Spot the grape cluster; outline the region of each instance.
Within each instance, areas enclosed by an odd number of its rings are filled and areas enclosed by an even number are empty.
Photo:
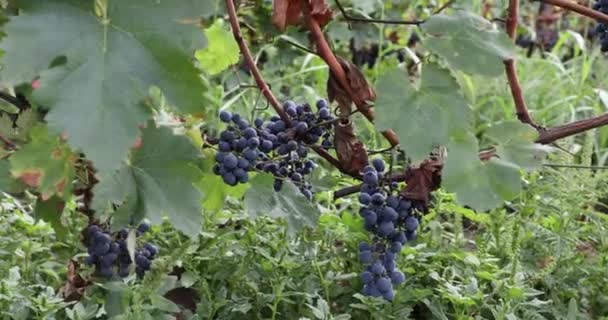
[[[381,297],[390,301],[394,298],[393,286],[401,284],[406,280],[404,274],[396,268],[395,262],[396,256],[402,249],[406,242],[415,240],[417,235],[416,231],[418,227],[419,221],[415,214],[415,210],[418,209],[419,204],[394,194],[395,185],[384,186],[385,164],[382,159],[372,159],[372,165],[364,167],[363,174],[363,183],[359,195],[359,200],[361,207],[359,212],[364,221],[364,228],[373,234],[373,243],[362,242],[359,247],[359,259],[366,267],[361,277],[364,284],[363,293],[368,296]]]
[[[121,277],[128,277],[132,261],[127,246],[128,229],[122,229],[114,234],[109,233],[108,231],[97,225],[91,225],[87,228],[88,250],[88,255],[85,262],[90,265],[94,265],[98,274],[104,278],[111,279],[116,274]],[[151,262],[158,253],[157,247],[150,243],[145,243],[142,247],[136,248],[134,256],[135,260],[135,271],[138,277],[143,277],[144,273],[150,269]],[[136,230],[136,235],[139,236],[148,231],[151,226],[147,223],[141,223]]]
[[[298,186],[300,190],[308,199],[312,198],[311,185],[303,178],[312,172],[316,165],[313,161],[306,159],[308,155],[307,145],[317,144],[322,137],[324,146],[328,146],[333,117],[328,104],[326,100],[318,100],[317,105],[317,113],[313,112],[312,107],[307,104],[298,105],[291,101],[284,102],[283,107],[289,118],[289,125],[278,117],[272,117],[270,122],[264,127],[265,131],[261,134],[277,137],[275,145],[276,157],[273,161],[261,165],[260,169],[275,176],[274,189],[278,192],[281,188],[284,180],[288,179]]]
[[[598,23],[595,31],[601,42],[601,50],[604,52],[608,52],[608,24],[604,23]],[[608,0],[596,0],[593,6],[593,10],[599,11],[605,14],[608,14]]]
[[[218,152],[215,157],[216,163],[213,169],[215,174],[221,176],[224,182],[229,185],[234,186],[240,183],[245,183],[249,181],[249,177],[248,172],[253,169],[262,154],[271,152],[274,148],[274,141],[259,136],[259,130],[251,126],[248,121],[244,119],[238,114],[233,114],[223,110],[220,114],[220,120],[228,124],[227,128],[220,133],[220,139],[218,145]],[[261,126],[262,124],[260,120],[256,120],[255,124]]]
[[[307,104],[298,105],[291,101],[285,102],[283,106],[289,121],[285,121],[276,115],[266,122],[260,119],[256,119],[253,126],[237,114],[232,114],[226,111],[220,112],[220,120],[228,124],[227,128],[220,133],[216,163],[213,169],[216,174],[221,176],[226,184],[234,186],[239,183],[246,183],[249,179],[248,172],[255,170],[271,173],[275,176],[274,189],[278,192],[282,187],[283,181],[288,180],[292,181],[308,199],[312,198],[311,185],[303,178],[312,172],[316,164],[307,158],[308,154],[307,146],[316,144],[323,138],[322,145],[326,148],[332,147],[331,138],[331,130],[334,118],[326,100],[319,100],[316,105],[318,112],[313,112],[312,107]]]

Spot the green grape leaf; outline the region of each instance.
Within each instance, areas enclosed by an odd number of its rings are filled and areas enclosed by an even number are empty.
[[[70,149],[64,141],[57,135],[50,133],[46,127],[40,125],[32,128],[30,132],[31,142],[22,147],[10,157],[11,169],[12,175],[31,187],[35,187],[40,193],[43,200],[46,200],[55,195],[61,198],[65,199],[71,194],[72,186],[72,181],[75,175],[74,166],[77,157]]]
[[[217,19],[214,24],[205,30],[205,34],[209,42],[208,47],[197,51],[195,55],[201,66],[208,74],[213,75],[217,74],[225,70],[232,65],[238,63],[240,56],[239,48],[231,33],[224,26],[222,19]]]
[[[405,72],[399,69],[395,69],[381,76],[377,85],[377,99],[375,105],[377,118],[375,124],[378,130],[385,130],[391,128],[397,133],[402,147],[415,162],[425,159],[435,147],[447,144],[451,133],[470,129],[471,119],[471,112],[467,103],[460,93],[458,84],[448,71],[440,68],[433,64],[428,64],[423,70],[419,91],[411,84]]]
[[[151,121],[143,131],[141,147],[133,151],[128,164],[124,164],[113,176],[101,177],[100,183],[93,188],[94,195],[92,207],[98,215],[111,210],[112,205],[122,205],[134,210],[118,210],[115,214],[120,213],[118,220],[135,224],[144,217],[148,218],[153,224],[160,224],[165,216],[178,229],[191,236],[195,236],[200,232],[202,215],[201,200],[201,192],[193,185],[201,179],[202,174],[196,165],[200,159],[200,152],[190,141],[187,137],[174,135],[170,129],[163,127],[157,128]],[[130,215],[129,219],[123,216]]]
[[[34,209],[33,214],[37,219],[41,219],[46,222],[50,224],[55,231],[57,238],[61,240],[65,239],[68,232],[68,228],[62,223],[61,218],[65,205],[65,202],[59,197],[54,196],[47,200],[37,199]]]
[[[487,76],[498,76],[504,72],[503,60],[515,58],[516,47],[506,34],[484,18],[467,11],[458,11],[450,15],[441,14],[432,16],[421,26],[428,36],[423,41],[424,45],[433,52],[444,58],[454,67],[470,73],[475,73]]]
[[[224,207],[226,196],[227,196],[225,184],[222,180],[222,178],[212,173],[205,173],[201,180],[198,183],[200,189],[205,191],[203,197],[203,208],[212,212],[216,212]],[[213,188],[205,188],[205,185],[214,186]]]
[[[15,122],[16,128],[13,124],[12,120],[8,114],[0,114],[0,135],[14,142],[15,140],[20,141],[26,141],[30,129],[37,123],[39,119],[37,113],[30,108],[25,110],[20,114]]]
[[[354,7],[360,9],[363,13],[368,14],[375,12],[378,6],[378,2],[374,1],[364,0],[353,0],[352,2]]]
[[[9,160],[0,160],[0,192],[15,193],[19,193],[23,191],[25,187],[21,182],[14,179],[11,174],[10,169],[10,164]]]
[[[489,140],[496,144],[495,148],[497,154],[501,160],[512,163],[527,170],[531,170],[540,169],[543,161],[547,154],[554,148],[534,142],[538,137],[538,131],[530,126],[517,121],[510,121],[494,125],[487,130],[484,134]]]
[[[5,25],[6,36],[0,44],[0,49],[5,51],[4,66],[0,74],[5,82],[12,85],[30,81],[40,75],[41,87],[33,92],[33,101],[51,109],[45,119],[53,131],[66,135],[73,150],[82,150],[101,175],[116,170],[127,156],[139,133],[138,126],[145,123],[153,115],[143,102],[150,86],[159,86],[178,113],[201,113],[203,104],[203,85],[193,62],[194,51],[207,45],[204,36],[196,26],[199,16],[215,9],[212,1],[184,0],[178,2],[165,0],[150,1],[146,0],[110,1],[107,12],[107,20],[95,16],[92,1],[87,2],[64,0],[46,1],[24,0],[22,12]]]
[[[244,205],[246,209],[251,217],[268,216],[272,218],[282,218],[286,221],[289,236],[294,236],[298,231],[307,226],[312,227],[316,225],[320,215],[318,209],[314,206],[312,202],[305,198],[294,184],[289,181],[284,181],[282,189],[278,192],[274,191],[273,186],[274,176],[267,174],[259,174],[251,180],[251,186],[245,195]]]
[[[493,158],[483,163],[478,156],[479,150],[477,140],[472,133],[464,133],[452,136],[447,146],[448,150],[448,158],[443,170],[442,183],[446,191],[455,193],[459,203],[466,205],[480,211],[484,211],[497,207],[506,200],[511,199],[518,195],[521,190],[520,173],[519,167],[513,164],[497,158]]]

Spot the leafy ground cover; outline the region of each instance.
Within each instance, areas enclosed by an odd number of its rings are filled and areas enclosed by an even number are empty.
[[[529,2],[507,1],[273,1],[212,1],[51,1],[0,1],[0,64],[0,108],[0,319],[608,319],[608,194],[608,141],[603,113],[608,106],[607,57],[602,51],[602,30],[592,18],[593,2],[579,1],[578,13],[562,1]],[[361,252],[378,247],[382,255],[395,249],[393,268],[406,277],[375,296],[363,274],[369,268]],[[370,211],[387,209],[392,195],[413,205],[383,236],[388,214],[378,212],[379,222],[369,222]],[[408,169],[439,170],[413,180]],[[368,196],[358,187],[360,180],[376,189]],[[519,5],[518,24],[510,23],[515,5]],[[408,236],[395,250],[399,231]],[[517,79],[504,77],[507,72],[514,69]],[[361,250],[362,241],[375,247]],[[382,158],[385,168],[371,160]],[[235,154],[234,164],[224,159]]]

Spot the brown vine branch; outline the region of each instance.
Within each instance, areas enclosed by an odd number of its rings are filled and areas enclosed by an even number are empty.
[[[538,1],[560,7],[567,10],[572,11],[604,23],[608,23],[608,15],[590,8],[568,0],[536,0]]]
[[[286,114],[277,98],[274,95],[268,86],[257,66],[252,56],[247,44],[241,34],[239,22],[233,0],[226,0],[225,3],[233,33],[233,37],[239,46],[241,52],[254,78],[259,89],[272,106],[276,112],[285,123],[291,123],[287,114]],[[339,161],[328,153],[324,148],[317,146],[313,146],[312,149],[320,156],[344,173],[345,173]]]
[[[549,144],[561,139],[571,136],[606,125],[608,125],[608,113],[602,115],[582,120],[577,121],[567,124],[543,130],[539,132],[539,137],[535,142],[542,144]],[[341,189],[334,192],[334,199],[337,199],[358,192],[363,184],[358,184]],[[497,155],[496,154],[496,150],[493,149],[479,151],[479,157],[481,161],[486,161]],[[400,182],[405,181],[405,174],[398,174],[390,177],[390,181],[396,181]]]
[[[515,105],[517,118],[523,123],[529,124],[538,130],[541,127],[535,123],[529,114],[523,95],[522,89],[517,76],[517,72],[515,62],[512,58],[504,61],[506,74]],[[506,31],[508,36],[515,42],[519,13],[519,0],[510,0],[509,3],[508,13],[506,23]]]
[[[582,133],[586,131],[608,125],[608,113],[587,119],[577,121],[563,125],[551,128],[543,129],[539,132],[539,138],[534,142],[542,144],[550,144],[558,140]],[[496,151],[492,149],[480,151],[479,156],[480,160],[484,161],[489,159],[496,155]]]
[[[359,192],[363,184],[358,184],[356,185],[351,186],[335,191],[334,194],[334,200],[347,196],[351,194]],[[402,182],[406,180],[406,175],[403,173],[399,174],[395,174],[391,176],[390,175],[389,181]]]
[[[311,15],[311,10],[309,0],[302,0],[302,8],[306,25],[309,30],[316,45],[318,55],[325,61],[333,75],[335,76],[339,83],[353,101],[359,112],[360,112],[372,123],[374,119],[374,113],[366,101],[362,101],[353,91],[348,81],[344,70],[332,51],[322,31],[320,25],[316,22]],[[390,129],[382,132],[382,133],[392,146],[400,144],[398,138],[393,130]]]
[[[226,9],[228,13],[230,23],[232,28],[233,36],[236,41],[245,60],[255,80],[258,87],[262,93],[282,120],[286,123],[290,122],[289,118],[283,109],[280,103],[271,91],[260,72],[244,39],[242,36],[239,22],[236,13],[236,11],[233,0],[226,0]]]
[[[543,144],[548,144],[561,139],[571,136],[593,129],[606,125],[608,125],[608,113],[587,119],[577,121],[567,124],[551,128],[546,129],[541,132],[539,137],[536,142]]]
[[[339,0],[335,0],[336,5],[340,11],[343,17],[348,21],[360,22],[367,23],[380,23],[384,24],[407,25],[414,25],[418,26],[424,22],[424,20],[393,20],[381,19],[365,18],[354,17],[349,15],[341,4]]]

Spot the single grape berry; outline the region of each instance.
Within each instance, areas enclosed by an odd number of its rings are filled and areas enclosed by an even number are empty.
[[[372,165],[375,169],[376,171],[380,172],[384,172],[385,170],[385,161],[379,158],[376,158],[372,160]]]
[[[388,291],[391,290],[392,290],[392,285],[390,279],[386,277],[381,277],[377,279],[376,284],[377,287],[379,291],[383,293]]]
[[[371,272],[377,275],[381,275],[385,273],[385,269],[383,265],[378,261],[374,263],[371,268]],[[371,255],[371,252],[370,253]]]
[[[221,111],[219,116],[221,121],[224,122],[229,123],[231,121],[232,117],[231,113],[227,111]]]
[[[411,232],[416,230],[418,227],[419,223],[417,218],[413,216],[409,216],[405,221],[405,226],[406,230]]]
[[[405,280],[405,275],[400,271],[396,270],[391,273],[391,281],[394,285],[398,285],[403,283]]]
[[[369,284],[374,280],[374,276],[371,272],[367,271],[364,271],[361,275],[361,279],[364,284]]]
[[[359,256],[361,263],[366,264],[367,264],[371,263],[372,259],[372,255],[371,251],[361,251],[359,254]]]
[[[363,174],[363,181],[364,183],[373,185],[378,183],[378,176],[376,172],[371,171]]]

